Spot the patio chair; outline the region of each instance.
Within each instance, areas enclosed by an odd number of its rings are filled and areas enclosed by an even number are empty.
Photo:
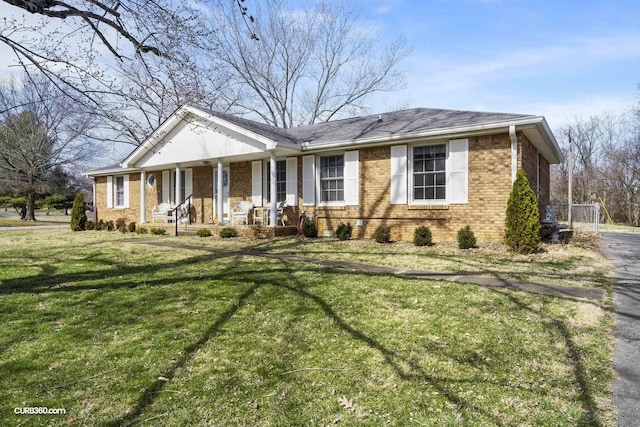
[[[276,212],[276,226],[279,221],[280,221],[283,227],[286,225],[284,219],[284,209],[286,206],[286,201],[283,201],[278,204]]]
[[[152,222],[155,222],[156,219],[161,219],[164,223],[172,222],[173,218],[170,214],[170,212],[173,208],[170,203],[161,203],[154,206],[151,213],[152,215]]]
[[[242,201],[235,204],[233,209],[231,213],[232,215],[231,221],[231,225],[235,225],[238,221],[242,221],[239,223],[249,224],[249,215],[252,211],[254,206],[252,202],[248,201]]]

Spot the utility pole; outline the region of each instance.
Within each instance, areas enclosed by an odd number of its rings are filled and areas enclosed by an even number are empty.
[[[572,229],[572,213],[571,209],[572,203],[572,184],[573,166],[572,147],[571,130],[570,127],[568,131],[569,149],[569,156],[568,163],[569,161],[568,180],[568,216],[569,228]]]

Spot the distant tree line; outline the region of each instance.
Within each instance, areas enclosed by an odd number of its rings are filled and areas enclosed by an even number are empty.
[[[604,114],[586,119],[576,120],[564,126],[555,133],[565,157],[565,162],[552,168],[552,203],[561,210],[568,205],[569,157],[569,144],[571,140],[573,161],[572,204],[603,203],[615,223],[640,226],[640,103],[625,114],[619,115]]]

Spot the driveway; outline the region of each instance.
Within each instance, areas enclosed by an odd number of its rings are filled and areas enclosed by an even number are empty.
[[[618,419],[618,427],[637,426],[640,419],[640,234],[630,234],[602,233],[601,248],[605,256],[611,260],[615,266],[614,287],[615,316],[617,323],[614,333],[615,338],[614,353],[614,367],[617,377],[614,387],[614,404],[616,408]]]

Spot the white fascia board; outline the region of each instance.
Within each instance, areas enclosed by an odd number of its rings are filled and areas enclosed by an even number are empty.
[[[89,178],[93,177],[102,176],[122,174],[134,172],[139,172],[141,169],[131,168],[115,168],[111,169],[105,169],[91,170],[82,174],[86,177]]]

